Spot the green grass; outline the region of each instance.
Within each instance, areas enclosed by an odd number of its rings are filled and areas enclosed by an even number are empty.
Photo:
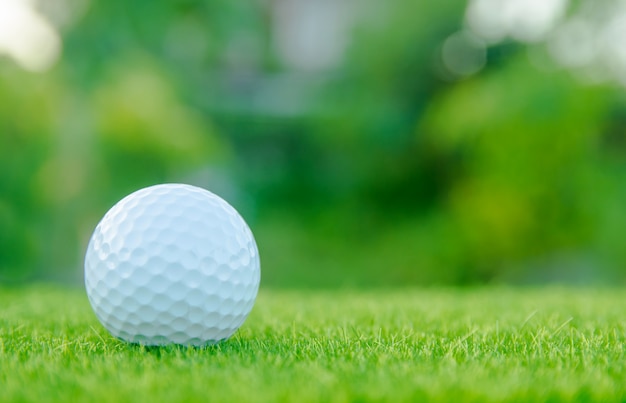
[[[216,346],[200,349],[179,347],[149,348],[126,344],[111,337],[97,321],[82,290],[39,287],[0,290],[0,401],[73,401],[78,400],[124,402],[151,401],[473,401],[626,401],[626,291],[618,289],[606,290],[545,288],[516,290],[507,288],[361,291],[262,291],[248,321],[233,338]]]

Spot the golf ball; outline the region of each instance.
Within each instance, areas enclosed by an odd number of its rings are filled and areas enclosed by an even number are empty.
[[[98,319],[111,334],[125,341],[147,345],[179,344],[200,346],[215,343],[231,336],[242,324],[252,309],[257,294],[260,278],[260,264],[258,250],[250,229],[236,210],[221,198],[204,189],[184,184],[162,184],[141,189],[125,197],[110,209],[96,227],[88,245],[85,260],[85,284],[88,297]]]

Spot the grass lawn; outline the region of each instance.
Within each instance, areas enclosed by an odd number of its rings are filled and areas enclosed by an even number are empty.
[[[248,321],[229,341],[203,349],[178,347],[150,348],[126,344],[111,337],[97,321],[82,290],[39,286],[14,289],[0,289],[0,401],[71,401],[80,400],[122,402],[189,401],[626,401],[626,289],[603,290],[554,288],[524,289],[494,288],[468,289],[427,289],[364,291],[289,291],[263,290]]]

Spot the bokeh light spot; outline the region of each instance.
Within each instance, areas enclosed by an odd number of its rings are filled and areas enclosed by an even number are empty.
[[[2,0],[0,4],[0,54],[5,54],[26,70],[37,72],[45,71],[52,67],[59,57],[61,49],[61,40],[59,35],[49,22],[36,10],[32,3],[24,0]]]

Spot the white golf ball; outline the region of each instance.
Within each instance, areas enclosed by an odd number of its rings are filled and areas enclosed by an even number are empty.
[[[88,298],[99,320],[112,335],[128,342],[150,345],[178,344],[199,346],[216,343],[229,337],[241,326],[253,307],[260,281],[260,264],[258,250],[250,229],[236,210],[221,198],[204,189],[184,184],[162,184],[138,190],[123,199],[110,209],[97,226],[88,245],[85,260],[85,281]]]

